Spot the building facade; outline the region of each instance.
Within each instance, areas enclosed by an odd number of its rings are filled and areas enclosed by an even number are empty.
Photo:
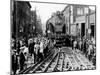
[[[63,12],[65,20],[66,28],[66,30],[68,34],[73,36],[77,36],[81,38],[83,37],[88,38],[92,37],[90,36],[95,37],[95,32],[96,34],[95,30],[96,26],[94,25],[96,24],[95,21],[96,14],[95,10],[90,9],[90,7],[86,5],[69,5],[61,12]]]
[[[11,14],[13,22],[12,20],[11,30],[12,32],[12,37],[18,39],[16,38],[26,37],[28,34],[31,21],[31,17],[30,12],[31,6],[29,2],[16,1],[12,1],[12,6],[13,6],[12,10],[12,14]]]

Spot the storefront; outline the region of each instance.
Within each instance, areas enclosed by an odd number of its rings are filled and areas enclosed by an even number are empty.
[[[95,17],[95,13],[90,14],[90,18],[89,16],[90,22],[90,27],[91,31],[90,35],[91,37],[95,37],[96,35],[96,24],[95,20],[96,22]]]
[[[86,21],[86,16],[80,16],[76,18],[76,23],[75,21],[76,28],[76,32],[77,36],[82,37],[86,36],[86,26],[87,28],[86,24],[87,26]]]

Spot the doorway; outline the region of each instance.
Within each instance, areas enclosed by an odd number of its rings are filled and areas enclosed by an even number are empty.
[[[85,23],[81,23],[81,36],[82,38],[85,34]]]
[[[91,36],[94,37],[94,25],[91,25]]]

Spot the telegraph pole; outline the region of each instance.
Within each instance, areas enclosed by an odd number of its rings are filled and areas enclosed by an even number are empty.
[[[71,30],[70,32],[71,28],[71,25],[70,27],[71,23],[70,21],[71,11],[71,6],[69,6],[69,34],[71,34]]]
[[[35,15],[34,19],[35,19],[34,23],[35,27],[35,34],[36,36],[36,31],[37,19],[36,10],[36,6],[35,8]]]

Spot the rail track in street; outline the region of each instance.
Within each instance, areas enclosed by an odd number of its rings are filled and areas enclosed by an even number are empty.
[[[57,53],[53,54],[53,53],[50,55],[43,61],[39,64],[37,64],[34,66],[30,68],[24,72],[22,73],[26,74],[29,73],[27,74],[36,73],[53,72],[60,72],[65,71],[80,70],[92,69],[95,67],[91,64],[93,63],[91,63],[79,52],[74,51],[68,48],[61,48],[56,51],[55,52]]]

